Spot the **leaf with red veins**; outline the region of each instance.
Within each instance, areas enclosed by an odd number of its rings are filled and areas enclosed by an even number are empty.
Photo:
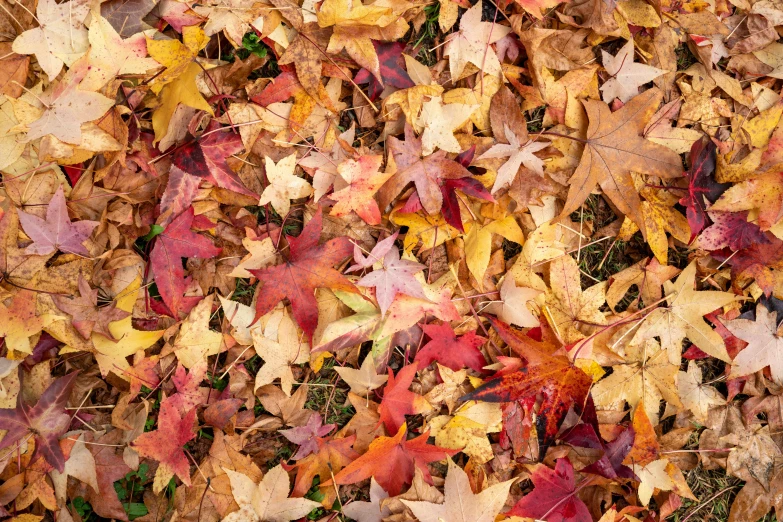
[[[80,296],[76,298],[56,294],[52,298],[59,309],[73,316],[72,324],[83,338],[89,339],[92,332],[98,333],[112,340],[116,341],[110,332],[108,326],[110,322],[121,320],[131,314],[127,312],[116,308],[116,302],[108,306],[98,308],[98,290],[91,289],[89,282],[79,273],[78,287]]]
[[[35,451],[40,453],[49,464],[62,473],[65,465],[65,457],[59,445],[59,437],[66,432],[71,422],[71,416],[66,412],[65,407],[74,385],[78,372],[72,372],[67,375],[58,379],[43,392],[35,406],[30,406],[25,403],[21,393],[17,399],[17,405],[15,409],[0,409],[0,429],[7,430],[6,434],[0,441],[0,450],[7,448],[18,442],[26,435],[33,436],[35,440]]]
[[[775,288],[775,273],[783,268],[783,241],[769,233],[764,235],[768,241],[764,243],[756,243],[747,248],[734,252],[725,249],[721,251],[713,252],[712,256],[731,267],[731,276],[736,286],[741,278],[753,278],[768,298]]]
[[[580,369],[573,365],[566,356],[553,355],[552,347],[547,343],[537,343],[524,334],[513,329],[507,324],[495,319],[490,319],[493,326],[500,336],[516,354],[525,359],[526,363],[506,368],[495,377],[462,398],[462,400],[476,400],[488,402],[509,402],[520,401],[530,409],[539,397],[543,398],[536,417],[537,429],[540,446],[545,447],[553,442],[561,424],[570,408],[574,408],[579,414],[587,399],[592,379]]]
[[[334,192],[331,197],[336,203],[331,212],[331,216],[344,216],[353,211],[364,221],[370,225],[379,225],[381,221],[381,213],[374,196],[378,190],[389,178],[393,174],[379,172],[383,161],[383,155],[366,155],[355,159],[349,159],[341,163],[337,168],[337,172],[346,183],[345,187]]]
[[[420,470],[426,482],[431,484],[432,480],[427,464],[447,458],[457,453],[457,450],[451,450],[427,444],[429,433],[427,432],[411,440],[406,440],[407,427],[404,423],[393,437],[381,436],[372,441],[367,452],[351,463],[334,476],[334,483],[339,485],[352,484],[373,477],[382,488],[392,496],[397,496],[405,485],[410,485],[416,468]],[[330,479],[325,485],[333,484]]]
[[[158,290],[164,302],[168,308],[177,318],[188,313],[203,298],[194,296],[185,297],[184,294],[190,284],[191,276],[185,277],[181,258],[198,258],[205,259],[214,257],[221,253],[221,249],[215,247],[209,239],[192,231],[191,226],[194,219],[194,209],[190,206],[186,211],[176,217],[166,229],[156,238],[154,246],[150,254],[150,264]]]
[[[19,220],[25,232],[34,242],[26,248],[26,254],[45,255],[53,253],[59,250],[65,253],[72,253],[86,257],[90,255],[83,243],[91,234],[93,230],[100,223],[93,221],[83,220],[72,223],[68,215],[67,205],[62,186],[60,186],[54,194],[47,207],[46,220],[20,210],[18,212]]]
[[[463,177],[465,178],[451,179],[444,180],[441,186],[441,190],[443,197],[442,213],[444,218],[447,223],[460,231],[464,233],[460,207],[459,202],[459,197],[456,191],[458,190],[467,195],[490,202],[496,202],[489,191],[477,180],[471,177]]]
[[[405,422],[405,415],[413,415],[428,412],[432,408],[424,397],[408,390],[419,367],[415,364],[411,364],[400,369],[395,377],[391,369],[389,369],[389,377],[379,409],[380,419],[383,423],[388,433],[396,433]]]
[[[304,228],[298,237],[286,236],[289,246],[289,258],[284,264],[257,270],[248,270],[260,281],[257,289],[256,320],[273,309],[280,301],[287,297],[291,302],[293,316],[299,326],[305,333],[310,343],[318,323],[318,308],[315,292],[316,287],[355,293],[359,290],[342,274],[332,267],[351,255],[353,246],[348,237],[341,236],[319,245],[319,240],[323,224],[322,210],[320,206],[317,212]]]
[[[186,373],[185,367],[180,363],[171,379],[176,388],[177,392],[169,397],[168,402],[177,408],[181,415],[200,405],[206,404],[209,393],[209,388],[200,386],[206,377],[207,369],[207,361],[205,360],[200,362],[191,368],[190,372]]]
[[[376,297],[382,314],[385,314],[398,294],[402,294],[428,301],[420,282],[415,279],[414,275],[427,267],[417,262],[406,260],[401,260],[397,248],[393,248],[384,256],[383,268],[370,272],[358,281],[357,285],[365,287],[374,287],[376,291]]]
[[[291,442],[299,446],[298,450],[291,458],[294,460],[299,460],[304,458],[318,450],[318,438],[325,436],[337,426],[334,424],[323,425],[321,415],[317,412],[310,416],[306,425],[278,431]]]
[[[437,214],[441,209],[443,202],[443,195],[441,191],[441,180],[458,179],[470,176],[470,172],[463,166],[447,157],[447,153],[441,150],[422,158],[422,140],[416,137],[412,127],[405,125],[405,142],[393,137],[388,138],[388,146],[397,169],[395,173],[380,190],[378,194],[381,208],[386,208],[405,188],[410,183],[414,183],[423,208],[430,214]]]
[[[593,518],[584,502],[576,494],[579,489],[575,483],[573,466],[567,458],[557,459],[554,471],[543,464],[538,464],[530,477],[535,487],[533,491],[518,501],[506,515],[526,517],[554,522],[592,522]]]
[[[478,348],[486,342],[486,338],[478,336],[473,331],[459,337],[455,333],[451,326],[447,323],[437,325],[431,324],[422,326],[423,330],[431,340],[419,350],[414,360],[418,363],[418,369],[422,370],[434,361],[455,371],[468,367],[476,371],[481,372],[486,363],[484,356]]]
[[[708,212],[713,224],[703,230],[699,236],[694,246],[711,251],[728,248],[734,251],[750,247],[758,243],[768,243],[769,241],[758,225],[747,221],[748,211],[743,212]]]
[[[402,52],[407,44],[403,42],[380,42],[371,40],[379,60],[381,77],[377,78],[367,69],[363,68],[355,75],[354,82],[360,85],[368,82],[368,92],[371,100],[376,100],[384,90],[385,85],[403,89],[414,87],[414,83],[403,66]]]
[[[160,406],[160,411],[157,421],[158,429],[141,435],[130,444],[141,456],[158,461],[163,470],[158,472],[166,476],[174,474],[187,486],[191,486],[189,469],[190,465],[182,447],[195,437],[196,408],[191,409],[184,417],[180,417],[177,406],[169,399],[163,401]]]
[[[688,179],[688,185],[687,194],[680,199],[680,204],[686,207],[686,215],[691,231],[691,241],[707,226],[709,221],[706,208],[708,204],[714,203],[731,184],[718,184],[714,177],[716,166],[716,145],[710,140],[705,138],[693,144],[690,154],[690,167],[686,174]]]
[[[232,171],[226,161],[228,157],[241,151],[244,147],[239,133],[230,128],[222,128],[220,124],[213,120],[208,126],[203,135],[194,141],[176,150],[173,155],[172,161],[175,166],[187,173],[207,180],[219,187],[255,198],[259,196],[247,188],[236,173]]]

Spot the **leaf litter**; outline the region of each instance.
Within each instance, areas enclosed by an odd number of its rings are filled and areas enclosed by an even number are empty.
[[[0,422],[0,518],[15,522],[120,520],[265,521],[636,521],[706,519],[742,522],[783,515],[783,340],[783,99],[783,6],[777,1],[512,0],[500,2],[376,0],[140,1],[26,0],[0,4]]]

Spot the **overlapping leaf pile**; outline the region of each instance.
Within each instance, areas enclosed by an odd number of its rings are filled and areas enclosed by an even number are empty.
[[[715,499],[732,498],[729,521],[755,521],[775,509],[783,517],[783,226],[783,4],[778,0],[510,0],[506,1],[312,0],[67,0],[0,0],[0,517],[20,522],[118,520],[262,521],[323,520],[454,522],[517,520],[628,522],[707,513]],[[729,485],[707,498],[703,482],[711,475]]]

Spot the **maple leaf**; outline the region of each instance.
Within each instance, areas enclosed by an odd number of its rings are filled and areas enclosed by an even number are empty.
[[[155,78],[151,85],[153,92],[161,97],[161,105],[153,114],[152,120],[156,143],[166,135],[170,122],[179,103],[213,114],[212,109],[200,93],[196,85],[196,78],[202,71],[202,66],[196,62],[196,55],[208,44],[209,39],[201,28],[196,25],[187,24],[182,30],[183,43],[175,39],[163,40],[147,39],[147,49],[150,56],[166,68]]]
[[[226,468],[224,470],[229,478],[233,496],[240,509],[231,513],[222,522],[286,522],[302,518],[315,508],[322,507],[320,503],[305,498],[288,498],[290,480],[282,465],[278,465],[265,474],[263,480],[258,484],[246,475]]]
[[[657,259],[646,258],[613,275],[608,289],[606,293],[606,303],[614,310],[618,304],[624,297],[630,288],[635,285],[639,288],[641,299],[645,306],[649,306],[659,301],[662,297],[662,285],[680,272],[679,268],[659,263]]]
[[[524,235],[512,214],[501,219],[497,219],[485,225],[473,222],[464,240],[465,244],[466,263],[471,273],[476,280],[478,289],[483,290],[485,274],[490,261],[492,250],[492,238],[494,233],[510,241],[519,244],[524,244]]]
[[[507,515],[526,517],[545,520],[560,520],[564,522],[592,522],[593,518],[583,501],[576,495],[578,488],[574,478],[574,469],[568,458],[557,459],[554,470],[542,464],[536,465],[532,474],[531,479],[535,487],[532,492],[526,495],[516,503]]]
[[[722,188],[729,188],[724,192],[715,194],[710,200],[715,203],[710,207],[710,211],[736,212],[746,210],[758,209],[758,223],[762,230],[766,231],[783,218],[783,175],[779,172],[768,172],[729,187],[729,184],[717,185]]]
[[[417,372],[418,365],[410,364],[400,369],[395,376],[389,368],[389,377],[379,409],[380,418],[388,433],[396,433],[405,423],[405,415],[414,415],[424,413],[431,410],[431,406],[424,397],[408,390]]]
[[[778,323],[775,312],[770,311],[764,306],[756,305],[756,322],[746,319],[736,319],[725,323],[726,328],[735,336],[749,344],[732,360],[730,379],[751,374],[769,365],[772,378],[775,382],[783,382],[783,340],[778,335]]]
[[[169,399],[161,402],[157,423],[158,429],[140,435],[131,442],[131,447],[137,451],[141,456],[153,459],[161,463],[155,475],[153,490],[158,493],[166,486],[174,474],[186,485],[190,486],[190,464],[183,450],[183,446],[195,437],[196,408],[194,408],[181,417],[175,404]]]
[[[180,329],[172,347],[177,358],[186,368],[192,369],[203,363],[210,356],[218,354],[223,347],[223,338],[221,333],[210,330],[209,323],[211,318],[214,295],[210,294],[191,309],[186,320],[182,322]]]
[[[380,187],[388,180],[392,173],[379,173],[383,159],[382,155],[364,155],[355,160],[351,159],[342,162],[337,168],[338,175],[344,180],[346,186],[334,192],[330,198],[337,201],[330,214],[334,216],[342,216],[353,211],[369,225],[378,225],[381,221],[381,213],[376,202],[373,197]]]
[[[732,266],[731,275],[734,282],[747,278],[753,278],[766,296],[770,296],[774,290],[776,285],[777,272],[783,265],[783,242],[769,232],[766,232],[766,242],[757,242],[746,248],[736,252],[717,251],[711,254],[717,259]]]
[[[461,152],[460,144],[454,135],[455,131],[465,124],[473,113],[480,106],[457,103],[444,104],[441,97],[437,96],[422,104],[422,110],[416,124],[423,127],[424,131],[421,137],[422,151],[424,157],[432,154],[436,148],[449,152],[457,153]]]
[[[290,458],[293,460],[300,460],[319,450],[318,438],[325,436],[337,426],[334,424],[329,424],[323,425],[321,415],[317,412],[309,417],[307,424],[303,426],[278,431],[291,442],[299,446],[298,451]]]
[[[461,78],[466,65],[471,63],[485,73],[499,76],[501,72],[501,66],[496,54],[489,46],[509,34],[512,29],[501,25],[482,21],[482,3],[481,0],[461,16],[459,30],[447,37],[444,53],[449,59],[451,79],[455,82]]]
[[[41,255],[50,254],[59,250],[63,252],[76,254],[89,257],[89,253],[83,244],[99,223],[92,221],[83,220],[72,223],[68,215],[67,205],[62,186],[60,186],[52,197],[48,206],[45,220],[23,211],[18,211],[19,220],[26,234],[33,240],[33,244],[27,247],[26,252],[30,254]]]
[[[702,369],[693,361],[688,362],[687,372],[679,372],[677,380],[678,392],[683,406],[691,411],[696,419],[703,424],[707,424],[709,410],[715,407],[726,405],[726,400],[714,387],[703,385],[702,380]]]
[[[335,367],[334,369],[340,376],[350,387],[352,393],[361,395],[365,395],[371,391],[378,388],[386,383],[388,379],[388,375],[379,375],[376,371],[372,356],[367,355],[358,370],[347,367]]]
[[[598,283],[582,292],[581,288],[580,273],[576,260],[569,256],[564,256],[552,262],[550,269],[550,278],[551,290],[547,295],[547,305],[554,327],[567,345],[586,337],[581,329],[604,325],[606,320],[600,309],[605,300],[606,282]]]
[[[492,302],[485,310],[489,313],[495,314],[501,321],[520,327],[537,327],[540,323],[538,317],[531,312],[528,303],[533,302],[542,291],[526,287],[517,287],[514,277],[506,277],[503,282],[500,288],[500,302]]]
[[[622,213],[634,221],[644,232],[644,222],[641,211],[641,202],[631,177],[631,171],[666,178],[679,177],[682,173],[681,161],[678,154],[667,148],[644,139],[641,134],[646,124],[659,104],[662,96],[660,91],[654,88],[637,96],[619,110],[611,112],[607,104],[593,100],[583,101],[589,120],[584,152],[576,170],[570,180],[568,197],[561,215],[568,216],[583,203],[597,184]]]
[[[189,207],[186,211],[176,217],[156,239],[155,244],[150,254],[150,264],[159,293],[169,310],[177,316],[188,313],[202,299],[198,297],[189,297],[183,296],[190,282],[191,277],[185,277],[181,257],[210,258],[216,256],[221,252],[221,248],[216,248],[208,239],[190,230],[195,214],[193,207]]]
[[[314,190],[307,181],[294,175],[296,164],[296,154],[292,154],[276,163],[269,157],[265,157],[266,174],[269,184],[264,190],[259,201],[259,205],[270,203],[274,209],[279,215],[284,216],[288,214],[290,207],[290,200],[310,196]]]
[[[666,71],[644,64],[634,63],[634,40],[630,38],[614,57],[602,50],[602,64],[611,77],[600,88],[604,102],[610,102],[617,98],[626,103],[638,94],[639,87],[666,73]]]
[[[757,224],[748,221],[748,212],[710,212],[708,214],[713,224],[704,229],[697,239],[695,246],[707,250],[719,250],[725,248],[735,251],[748,248],[755,244],[763,244],[771,242]]]
[[[736,296],[730,293],[715,291],[695,291],[696,264],[694,261],[685,268],[674,283],[667,281],[663,284],[668,305],[664,308],[657,308],[646,316],[643,323],[633,338],[632,343],[636,343],[643,339],[659,337],[663,348],[669,355],[669,361],[673,364],[680,365],[682,350],[682,342],[686,337],[703,351],[726,362],[730,361],[723,339],[703,319],[704,315],[736,300]]]
[[[702,139],[694,143],[690,152],[690,166],[686,174],[688,181],[688,193],[680,199],[680,204],[686,207],[686,214],[691,230],[691,241],[708,225],[707,205],[716,201],[721,194],[728,188],[730,184],[718,184],[714,177],[716,166],[716,146],[710,139]],[[719,207],[714,210],[723,210]]]
[[[606,443],[598,436],[593,425],[582,423],[568,431],[562,440],[574,446],[593,449],[602,451],[601,457],[596,461],[580,470],[580,472],[596,474],[609,479],[616,479],[620,478],[635,479],[632,470],[622,463],[632,448],[635,438],[635,433],[633,428],[624,429],[612,442]]]
[[[372,42],[379,61],[380,76],[376,77],[371,71],[365,68],[360,69],[354,78],[354,82],[359,85],[368,83],[368,92],[371,100],[375,101],[381,94],[386,84],[399,89],[407,89],[415,85],[406,71],[402,67],[402,59],[401,54],[406,46],[404,42],[378,42],[373,40]]]
[[[163,330],[144,331],[133,328],[133,318],[129,316],[109,324],[109,331],[117,342],[97,333],[93,333],[91,340],[96,350],[95,357],[99,365],[102,375],[106,376],[111,372],[127,380],[133,381],[133,373],[127,374],[125,373],[130,367],[127,361],[128,357],[155,344],[164,334]],[[116,308],[130,313],[133,309],[141,286],[141,276],[139,275],[125,288],[118,295],[116,299]]]
[[[88,38],[90,45],[89,55],[90,69],[82,81],[81,88],[85,90],[96,91],[100,89],[117,76],[122,75],[143,74],[160,66],[156,61],[147,57],[147,47],[144,35],[138,34],[124,40],[117,32],[107,19],[102,16],[96,16],[91,19]]]
[[[384,517],[391,514],[390,510],[386,507],[381,505],[381,501],[388,498],[388,494],[377,482],[373,477],[372,477],[369,492],[370,498],[370,502],[360,501],[354,501],[347,504],[343,507],[342,512],[347,516],[361,522],[381,522]]]
[[[87,280],[79,273],[78,286],[80,298],[71,298],[57,295],[52,297],[57,307],[72,316],[72,325],[85,339],[89,339],[93,331],[112,340],[116,341],[109,330],[109,323],[123,319],[129,316],[128,312],[116,308],[116,303],[103,307],[97,307],[99,290],[92,290]]]
[[[258,195],[246,188],[237,174],[233,172],[226,162],[227,158],[235,154],[244,148],[240,135],[234,132],[229,128],[224,128],[214,119],[207,127],[201,137],[186,145],[177,148],[172,157],[172,163],[184,172],[202,178],[219,187],[255,198]]]
[[[442,504],[436,504],[429,502],[401,500],[403,504],[409,508],[420,522],[438,522],[443,519],[452,522],[493,522],[503,507],[514,479],[495,484],[477,494],[473,493],[467,474],[449,459],[448,464],[448,471],[444,487],[445,499]]]
[[[266,363],[257,372],[255,383],[255,389],[270,383],[279,377],[281,382],[281,389],[289,396],[295,379],[291,370],[291,365],[304,363],[310,360],[310,352],[308,344],[303,340],[301,332],[288,314],[286,309],[278,309],[263,317],[258,327],[252,329],[251,333],[256,352]]]
[[[519,170],[522,165],[539,175],[543,175],[543,161],[533,154],[549,146],[549,142],[528,140],[525,144],[521,144],[515,132],[504,124],[504,134],[508,144],[498,143],[478,158],[479,160],[489,158],[510,158],[497,170],[497,175],[491,191],[493,194],[502,189],[512,184]]]
[[[40,27],[27,30],[17,37],[13,43],[13,52],[20,54],[34,54],[43,71],[47,74],[49,81],[54,81],[64,65],[70,66],[88,50],[88,34],[83,22],[91,10],[88,0],[73,0],[58,5],[54,0],[42,0],[37,7],[37,17]]]
[[[122,457],[122,452],[117,455],[116,448],[120,443],[125,444],[123,437],[127,434],[123,430],[115,429],[91,440],[96,444],[87,444],[87,448],[92,454],[94,458],[98,490],[96,491],[88,489],[85,498],[91,505],[96,514],[106,518],[114,518],[120,520],[127,520],[127,514],[120,500],[114,487],[114,483],[127,475],[131,470]]]
[[[318,476],[321,484],[325,484],[336,473],[358,458],[359,454],[351,447],[356,439],[356,435],[330,440],[318,438],[313,439],[313,453],[296,463],[297,474],[292,494],[295,498],[305,496],[312,487],[313,479]],[[331,507],[338,496],[333,486],[319,486],[319,490],[323,497],[321,504],[326,507]]]
[[[41,112],[28,125],[27,140],[33,140],[49,135],[69,144],[80,145],[86,135],[82,130],[82,124],[96,120],[102,116],[114,105],[114,101],[98,93],[80,89],[80,80],[87,71],[87,67],[83,67],[71,77],[53,84],[37,97],[33,110]]]
[[[476,335],[475,330],[458,337],[448,323],[438,324],[422,325],[423,332],[430,337],[430,341],[419,350],[414,360],[418,365],[419,371],[428,366],[434,361],[455,371],[465,367],[471,368],[477,372],[481,372],[486,363],[483,354],[477,349],[487,341],[487,339]]]
[[[451,450],[427,444],[428,432],[410,440],[406,440],[407,426],[403,423],[394,437],[381,436],[372,441],[367,452],[358,458],[335,475],[334,482],[339,485],[352,484],[373,477],[383,489],[393,496],[398,495],[404,486],[410,484],[414,474],[414,469],[418,469],[428,483],[432,482],[430,474],[427,468],[428,463],[445,459],[458,452]],[[330,479],[325,485],[332,483]]]
[[[676,196],[664,191],[645,187],[640,192],[645,199],[642,203],[642,213],[644,218],[647,242],[656,257],[663,265],[668,263],[668,239],[665,232],[670,232],[672,237],[681,242],[685,243],[690,239],[691,234],[687,220],[682,214],[673,208],[678,201]]]
[[[539,394],[544,397],[536,418],[539,439],[542,447],[551,443],[556,435],[560,424],[571,407],[579,411],[585,402],[592,379],[580,369],[572,365],[567,357],[555,355],[544,344],[540,345],[525,335],[517,332],[501,321],[491,320],[493,327],[514,352],[525,359],[526,364],[515,371],[502,374],[490,380],[462,398],[462,400],[475,400],[489,402],[510,402],[521,401],[531,407]]]
[[[442,182],[441,187],[441,191],[443,198],[442,212],[445,222],[463,233],[464,229],[461,214],[460,198],[457,193],[457,189],[465,194],[485,201],[494,202],[495,200],[479,180],[467,177],[455,179],[447,179]]]
[[[294,318],[311,343],[318,321],[317,301],[314,295],[315,288],[328,288],[353,293],[359,292],[351,282],[332,267],[349,256],[352,250],[352,245],[347,237],[337,237],[321,245],[318,244],[322,227],[323,219],[321,207],[307,224],[297,238],[286,236],[290,248],[288,261],[282,264],[258,270],[249,270],[259,281],[259,286],[257,290],[256,319],[269,312],[284,298],[288,297],[291,303]]]
[[[4,436],[0,441],[0,449],[5,449],[21,440],[26,435],[35,439],[35,452],[41,454],[47,462],[60,473],[64,472],[66,459],[59,445],[59,437],[67,430],[72,416],[65,412],[65,407],[75,383],[78,372],[72,372],[58,379],[42,393],[35,406],[29,406],[20,394],[17,399],[16,409],[0,409],[0,429],[7,430]]]
[[[180,414],[185,415],[191,410],[199,405],[206,404],[209,393],[209,388],[199,386],[206,377],[207,369],[207,361],[205,360],[191,368],[190,372],[186,373],[185,366],[179,363],[172,377],[172,381],[177,391],[166,400],[179,411]]]
[[[696,500],[680,471],[674,464],[665,459],[661,459],[650,463],[645,466],[635,465],[632,466],[634,473],[638,476],[641,481],[638,490],[638,496],[643,505],[647,506],[655,489],[666,491],[672,491],[681,496]]]
[[[30,337],[39,333],[54,320],[63,318],[47,314],[42,316],[36,315],[36,294],[30,290],[19,290],[7,306],[0,300],[0,337],[4,338],[5,345],[11,350],[27,354],[33,353],[30,341]]]
[[[381,189],[379,193],[380,206],[385,208],[398,196],[409,183],[414,183],[418,196],[425,210],[430,214],[436,214],[441,208],[443,204],[443,195],[440,184],[442,180],[457,180],[463,178],[470,177],[470,172],[460,164],[447,158],[445,151],[438,151],[432,154],[424,154],[422,150],[422,140],[415,136],[413,128],[406,124],[405,129],[405,142],[401,141],[395,137],[389,137],[388,144],[396,169],[393,175]]]
[[[631,344],[626,350],[624,363],[613,366],[613,372],[594,385],[592,395],[597,407],[605,409],[618,409],[625,400],[633,411],[640,406],[644,408],[649,419],[657,422],[660,406],[660,400],[664,400],[679,407],[680,403],[675,381],[678,371],[679,365],[671,363],[666,351],[661,349],[656,340],[650,340],[639,344]]]
[[[421,284],[413,276],[427,267],[414,261],[401,260],[398,249],[394,247],[384,256],[382,268],[371,272],[358,281],[357,285],[365,287],[374,287],[377,300],[382,314],[386,313],[397,295],[402,294],[421,299],[427,300]]]

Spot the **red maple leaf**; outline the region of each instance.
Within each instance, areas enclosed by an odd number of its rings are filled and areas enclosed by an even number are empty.
[[[419,198],[424,209],[430,214],[437,214],[443,205],[444,196],[441,190],[441,185],[444,180],[470,178],[471,174],[464,166],[448,158],[445,151],[440,150],[426,157],[422,157],[422,144],[421,139],[416,137],[412,127],[406,124],[404,142],[394,137],[389,137],[388,144],[398,170],[378,192],[380,208],[386,208],[403,190],[410,183],[414,183]]]
[[[382,436],[372,441],[367,452],[351,463],[334,476],[334,482],[339,485],[352,484],[373,477],[391,497],[399,494],[404,486],[411,484],[415,468],[420,470],[425,480],[431,484],[432,480],[427,465],[431,462],[442,460],[457,453],[457,450],[451,450],[427,444],[429,433],[425,433],[411,440],[406,440],[407,427],[404,423],[393,438]],[[331,480],[323,485],[331,485]]]
[[[213,120],[206,129],[203,135],[192,142],[177,149],[174,153],[172,159],[173,164],[185,172],[208,180],[216,186],[255,198],[259,198],[257,194],[247,189],[237,174],[233,172],[226,162],[226,158],[240,151],[244,148],[240,135],[230,128],[223,129],[219,123]]]
[[[218,255],[222,249],[214,247],[209,239],[190,230],[194,219],[194,209],[190,206],[186,211],[175,218],[171,223],[160,235],[156,237],[155,244],[150,254],[151,267],[158,290],[164,302],[168,308],[177,318],[179,314],[186,314],[203,298],[195,296],[183,296],[191,281],[190,276],[185,277],[181,258],[193,257],[198,258],[210,258]]]
[[[297,237],[287,236],[290,254],[287,262],[268,268],[248,271],[260,280],[257,290],[256,320],[273,309],[283,299],[288,297],[291,302],[293,317],[312,343],[312,338],[318,322],[318,312],[315,288],[326,288],[348,292],[357,293],[356,287],[343,275],[332,267],[351,255],[354,247],[348,237],[340,236],[319,246],[319,240],[322,228],[322,211],[321,207]]]
[[[252,101],[260,106],[265,107],[273,103],[282,102],[287,100],[299,92],[304,91],[294,71],[283,71],[275,78],[259,93],[251,97]]]
[[[358,84],[369,83],[368,92],[371,100],[376,100],[384,90],[385,84],[401,89],[409,88],[415,85],[406,71],[403,67],[404,62],[401,55],[406,45],[404,42],[380,42],[373,40],[372,42],[379,60],[381,77],[377,78],[368,70],[363,68],[355,75],[354,82]]]
[[[539,441],[542,448],[548,446],[554,439],[561,423],[572,406],[579,413],[585,404],[592,381],[590,377],[571,363],[567,357],[553,354],[555,348],[547,343],[537,343],[526,335],[513,329],[505,323],[496,319],[490,319],[494,328],[511,349],[525,360],[526,364],[516,368],[512,364],[513,371],[507,370],[462,398],[462,400],[477,400],[489,402],[508,402],[519,401],[530,411],[540,395],[542,399],[536,418]]]
[[[747,221],[748,211],[742,212],[711,212],[710,216],[713,220],[713,224],[704,229],[697,241],[698,247],[707,250],[718,250],[727,247],[732,250],[740,250],[758,243],[769,243],[768,239],[757,224]]]
[[[191,409],[184,417],[180,417],[177,407],[169,398],[161,403],[157,430],[145,433],[136,438],[130,445],[142,456],[159,461],[164,473],[172,473],[179,477],[186,485],[190,486],[189,462],[183,450],[183,446],[195,437],[196,408]]]
[[[405,422],[405,415],[412,415],[422,413],[429,408],[429,404],[424,397],[408,390],[417,371],[419,365],[411,364],[400,369],[395,376],[389,368],[389,377],[384,391],[384,395],[379,408],[380,419],[383,423],[388,433],[395,433]]]
[[[530,478],[535,486],[533,491],[518,501],[515,505],[506,515],[532,518],[549,522],[592,522],[593,518],[584,502],[575,495],[579,490],[575,483],[573,466],[567,458],[557,459],[554,471],[542,464],[538,465]]]
[[[690,167],[687,172],[688,184],[687,194],[680,199],[680,204],[686,207],[686,215],[691,231],[691,240],[693,240],[706,225],[709,221],[706,209],[705,196],[710,203],[714,203],[718,198],[731,184],[718,184],[714,178],[716,166],[716,145],[710,140],[705,138],[694,143],[690,152]]]
[[[768,243],[755,243],[749,247],[733,253],[727,249],[712,253],[713,257],[732,266],[731,275],[735,286],[740,278],[753,278],[768,298],[773,291],[775,286],[776,271],[783,268],[783,242],[770,233],[765,233]]]
[[[72,417],[66,413],[65,406],[73,388],[78,372],[72,372],[67,375],[58,379],[43,392],[35,406],[30,406],[25,403],[21,393],[17,399],[17,405],[15,409],[0,409],[0,429],[7,430],[6,434],[0,441],[0,450],[7,448],[21,439],[27,434],[35,437],[35,451],[40,453],[48,463],[59,471],[63,472],[66,459],[59,445],[59,438],[69,427]]]
[[[459,338],[448,323],[423,325],[422,329],[431,340],[419,350],[414,360],[418,363],[418,368],[423,369],[434,361],[455,371],[468,367],[480,372],[486,363],[485,356],[477,349],[487,340],[483,337],[477,336],[475,332],[469,332]]]

